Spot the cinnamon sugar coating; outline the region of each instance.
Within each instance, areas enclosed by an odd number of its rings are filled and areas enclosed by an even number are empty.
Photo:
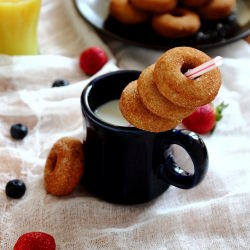
[[[216,68],[200,76],[196,79],[192,80],[185,76],[184,74],[188,69],[192,69],[212,59],[202,51],[189,47],[177,47],[167,51],[159,57],[155,64],[150,65],[142,71],[138,79],[128,84],[122,92],[120,99],[120,109],[126,120],[139,129],[155,132],[163,132],[175,128],[182,120],[188,116],[198,107],[210,103],[217,95],[222,82],[220,70]]]
[[[140,96],[141,100],[146,107],[148,109],[153,113],[163,118],[167,119],[176,120],[180,120],[189,115],[194,111],[194,108],[187,108],[175,105],[163,96],[159,91],[155,83],[153,75],[155,64],[153,64],[143,70],[137,81],[137,84],[138,92]]]
[[[192,80],[186,77],[184,74],[188,69],[194,68],[212,59],[202,51],[189,47],[176,47],[165,52],[155,64],[154,77],[157,87],[161,94],[173,103],[180,106],[193,108],[204,105],[211,102],[215,97],[217,95],[221,85],[221,74],[219,69],[217,68],[202,75],[196,79]]]
[[[170,129],[174,128],[179,124],[180,120],[176,120],[166,119],[158,116],[149,111],[144,105],[141,100],[137,90],[137,81],[132,81],[134,82],[129,83],[123,91],[120,100],[120,109],[123,115],[131,124],[140,129],[152,132],[157,132],[166,131]]]
[[[82,176],[83,172],[83,159],[84,161],[83,147],[82,143],[77,139],[69,137],[63,137],[56,142],[52,147],[47,158],[44,171],[44,181],[45,187],[48,193],[58,196],[63,196],[68,195],[73,192],[80,180]]]

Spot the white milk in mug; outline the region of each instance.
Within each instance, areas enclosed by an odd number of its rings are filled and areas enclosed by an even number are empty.
[[[97,108],[95,111],[96,116],[102,120],[108,123],[113,125],[126,127],[131,126],[128,121],[124,118],[120,110],[119,105],[119,100],[112,100],[106,103],[105,103]]]

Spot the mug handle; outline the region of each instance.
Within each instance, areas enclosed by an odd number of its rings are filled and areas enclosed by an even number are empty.
[[[208,167],[208,154],[206,146],[201,137],[197,134],[193,132],[184,129],[180,130],[175,129],[162,133],[163,137],[162,138],[161,146],[164,150],[164,162],[159,165],[158,173],[160,178],[174,186],[184,189],[189,189],[194,187],[200,183],[204,178],[206,174]],[[192,174],[183,170],[175,161],[173,155],[170,150],[168,154],[165,153],[171,144],[176,144],[184,148],[192,160],[194,169],[194,173]]]

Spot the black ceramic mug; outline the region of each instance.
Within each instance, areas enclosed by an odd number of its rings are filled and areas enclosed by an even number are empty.
[[[171,185],[184,189],[189,189],[194,187],[202,181],[207,171],[208,165],[208,155],[206,147],[200,136],[190,131],[176,129],[164,132],[154,133],[145,131],[132,127],[114,125],[104,121],[96,115],[95,110],[103,104],[111,100],[119,99],[122,91],[128,83],[138,78],[140,72],[132,70],[120,70],[100,76],[92,80],[84,89],[81,96],[81,103],[82,111],[86,126],[86,138],[84,142],[85,159],[84,174],[83,180],[85,187],[95,195],[100,198],[113,203],[126,204],[134,204],[146,202],[155,198],[161,194]],[[171,148],[172,144],[176,144],[183,147],[192,160],[193,164],[194,173],[189,173],[176,163]]]

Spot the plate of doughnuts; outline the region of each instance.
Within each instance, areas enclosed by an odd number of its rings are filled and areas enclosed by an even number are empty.
[[[250,35],[250,0],[228,0],[227,6],[220,6],[225,1],[217,0],[203,0],[199,1],[193,0],[168,0],[164,1],[158,0],[74,0],[75,6],[81,17],[93,27],[101,34],[107,37],[121,41],[125,43],[141,47],[163,50],[179,46],[188,46],[200,49],[206,49],[224,45],[233,42]],[[214,9],[214,2],[222,1],[218,5],[218,10]],[[167,6],[156,5],[164,2]],[[197,7],[197,3],[202,4],[207,4]]]

